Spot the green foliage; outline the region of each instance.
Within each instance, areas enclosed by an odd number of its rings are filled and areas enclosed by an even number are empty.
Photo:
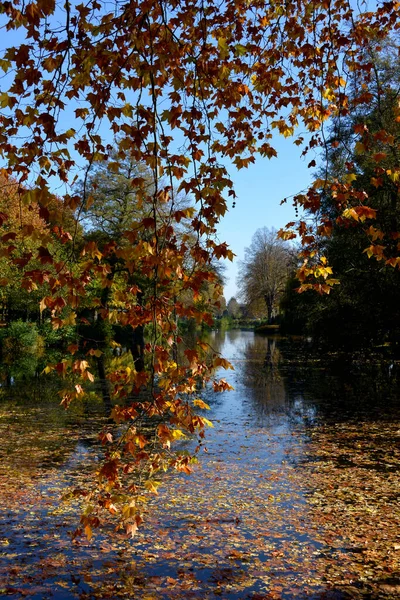
[[[215,319],[215,328],[219,330],[224,331],[233,327],[235,323],[235,319],[234,319],[230,316],[224,316],[219,319]]]
[[[68,345],[76,339],[76,328],[73,326],[65,326],[58,329],[54,329],[50,321],[46,321],[40,325],[38,329],[40,334],[43,338],[45,342],[46,346],[54,347],[58,347]]]
[[[36,353],[39,342],[39,333],[37,327],[34,323],[24,322],[22,320],[18,320],[11,323],[7,328],[3,329],[1,333],[3,353],[6,353],[11,356],[12,356],[15,361],[22,353]]]
[[[43,339],[39,334],[38,330],[35,324],[19,320],[14,322],[1,331],[3,374],[4,378],[8,379],[12,378],[19,379],[34,376],[37,370],[38,360],[43,353],[44,347]]]

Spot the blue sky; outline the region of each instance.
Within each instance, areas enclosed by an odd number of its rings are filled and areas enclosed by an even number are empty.
[[[233,296],[237,297],[237,288],[236,283],[238,267],[238,261],[244,259],[244,249],[250,245],[252,236],[258,228],[265,227],[278,229],[295,219],[294,210],[289,197],[294,195],[308,186],[312,179],[313,172],[306,165],[315,157],[310,155],[301,158],[301,148],[293,144],[293,138],[286,139],[277,135],[272,142],[278,153],[278,157],[270,160],[259,158],[256,163],[248,168],[237,171],[233,166],[229,171],[234,182],[237,195],[236,206],[231,209],[232,201],[228,213],[222,220],[218,229],[220,242],[225,241],[236,255],[234,262],[226,261],[226,283],[224,289],[224,294],[227,301]],[[280,205],[281,199],[288,198],[287,203]]]

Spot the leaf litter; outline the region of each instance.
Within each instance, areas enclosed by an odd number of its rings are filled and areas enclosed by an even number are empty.
[[[399,482],[400,424],[396,410],[372,418],[367,409],[350,417],[323,409],[311,399],[317,392],[298,368],[284,367],[273,373],[262,362],[263,345],[244,331],[239,337],[225,340],[223,350],[237,368],[228,378],[236,390],[214,398],[211,392],[205,395],[214,428],[209,430],[200,462],[192,476],[180,474],[167,476],[149,506],[146,519],[133,540],[106,529],[90,541],[70,538],[78,523],[77,505],[60,503],[60,498],[70,487],[76,487],[95,470],[99,449],[94,438],[103,417],[91,413],[89,421],[78,414],[52,419],[47,406],[17,406],[3,401],[0,414],[1,454],[0,594],[9,598],[74,598],[211,599],[215,598],[268,600],[373,598],[398,598],[400,594],[400,497]],[[196,440],[178,442],[189,447]],[[314,372],[314,381],[326,375]]]

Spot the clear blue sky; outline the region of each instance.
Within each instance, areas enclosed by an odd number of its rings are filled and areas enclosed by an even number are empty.
[[[279,229],[295,218],[293,206],[289,197],[294,195],[308,186],[312,179],[313,170],[307,168],[307,164],[315,157],[311,154],[301,159],[301,147],[295,146],[291,138],[286,139],[277,135],[272,142],[278,153],[278,157],[270,160],[266,159],[258,159],[255,164],[246,169],[238,171],[234,167],[228,168],[235,185],[235,190],[238,197],[235,208],[231,208],[232,202],[228,213],[222,220],[218,229],[220,242],[225,241],[236,255],[233,263],[227,260],[223,262],[227,266],[226,275],[227,280],[224,289],[224,293],[227,303],[232,296],[237,296],[237,288],[236,284],[238,265],[238,261],[244,259],[244,249],[250,245],[252,236],[258,228],[265,227]],[[280,206],[281,200],[288,196],[288,202]]]

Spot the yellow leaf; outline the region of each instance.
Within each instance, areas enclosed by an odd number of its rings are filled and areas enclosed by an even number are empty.
[[[71,128],[67,130],[64,135],[68,138],[71,138],[75,136],[76,132],[73,128]]]
[[[335,94],[331,88],[326,88],[322,94],[324,98],[330,101],[334,101],[335,99]]]
[[[350,184],[357,179],[357,175],[353,173],[350,173],[344,176],[344,181],[349,184]]]
[[[340,280],[334,278],[330,278],[326,280],[326,284],[331,285],[331,286],[340,284]]]
[[[218,356],[216,356],[213,360],[213,365],[216,369],[216,367],[221,367],[225,369],[225,370],[229,369],[234,370],[234,368],[230,362],[223,358]]]
[[[4,108],[8,107],[9,101],[9,95],[5,92],[1,93],[0,94],[0,108]]]
[[[235,52],[237,56],[242,56],[247,53],[245,52],[247,51],[246,47],[240,44],[237,44],[235,47]]]
[[[210,406],[206,403],[200,399],[195,399],[193,402],[194,405],[202,409],[210,410]]]
[[[3,71],[6,72],[10,69],[11,65],[11,62],[9,61],[10,60],[0,59],[0,66]]]
[[[172,430],[172,437],[175,439],[179,439],[186,438],[185,434],[180,430],[178,429],[174,429],[176,430]]]
[[[86,536],[89,542],[91,539],[93,534],[90,525],[86,525],[84,528],[84,531]]]
[[[40,313],[42,313],[47,307],[47,306],[46,302],[47,298],[43,298],[40,303],[39,305]]]
[[[222,59],[223,58],[225,58],[229,53],[229,48],[227,44],[227,42],[225,38],[220,37],[219,39],[218,37],[218,47],[220,51]]]
[[[313,182],[312,187],[315,189],[321,188],[324,189],[327,185],[327,181],[326,179],[318,178]]]
[[[357,221],[359,220],[359,216],[357,212],[352,208],[348,208],[350,209],[346,209],[343,213],[343,217],[348,218],[352,218]]]
[[[271,123],[271,127],[273,128],[277,128],[278,129],[280,134],[284,136],[286,138],[292,136],[294,133],[294,126],[290,125],[288,125],[286,121],[284,119],[280,119],[277,121],[275,121]]]
[[[149,480],[144,483],[144,487],[149,491],[153,493],[158,494],[157,488],[161,485],[161,482],[157,481]]]
[[[66,325],[70,325],[74,326],[76,323],[76,318],[77,316],[75,312],[71,312],[67,318],[63,320],[63,325],[66,326]]]

